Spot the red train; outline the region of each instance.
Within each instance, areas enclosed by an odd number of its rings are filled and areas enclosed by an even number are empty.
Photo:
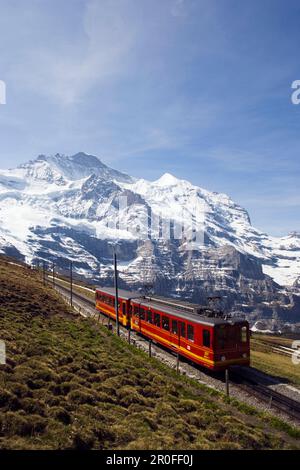
[[[119,307],[119,321],[122,325],[135,331],[204,367],[217,371],[225,369],[230,365],[250,365],[249,323],[244,320],[222,318],[218,316],[214,316],[215,312],[207,308],[202,308],[194,304],[158,297],[147,297],[137,293],[119,289],[118,293]],[[96,308],[103,313],[115,319],[115,292],[113,288],[104,287],[96,290]]]

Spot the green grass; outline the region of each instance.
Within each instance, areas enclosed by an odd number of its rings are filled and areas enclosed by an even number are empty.
[[[273,418],[214,391],[186,377],[177,376],[176,372],[116,337],[91,320],[81,318],[68,308],[56,292],[49,287],[45,288],[38,274],[29,270],[6,264],[0,257],[0,338],[6,341],[8,358],[6,366],[0,366],[0,449],[275,449],[298,448],[299,431]]]

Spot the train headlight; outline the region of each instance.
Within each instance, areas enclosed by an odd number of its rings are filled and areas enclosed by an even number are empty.
[[[242,357],[245,358],[247,358],[247,353],[243,353]]]
[[[226,360],[226,356],[222,355],[224,356],[221,356],[221,361],[225,361]]]

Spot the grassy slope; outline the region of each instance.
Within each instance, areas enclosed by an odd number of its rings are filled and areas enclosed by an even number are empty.
[[[92,322],[74,315],[51,288],[44,288],[36,273],[7,264],[0,257],[0,338],[6,340],[8,359],[7,366],[0,366],[0,448],[15,449],[95,448],[100,449],[155,449],[277,448],[296,447],[300,433],[275,419],[238,404],[184,377],[179,377],[171,370],[120,340]]]

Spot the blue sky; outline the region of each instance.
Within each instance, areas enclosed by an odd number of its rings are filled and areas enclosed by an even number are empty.
[[[298,48],[300,37],[300,2],[291,0],[240,1],[234,0],[0,0],[0,78],[7,84],[7,105],[0,105],[0,168],[13,167],[40,154],[87,152],[99,156],[105,163],[134,176],[155,179],[166,171],[210,190],[227,193],[248,210],[253,224],[271,234],[284,235],[293,230],[300,230],[300,107],[291,103],[291,83],[300,77],[300,59]]]

